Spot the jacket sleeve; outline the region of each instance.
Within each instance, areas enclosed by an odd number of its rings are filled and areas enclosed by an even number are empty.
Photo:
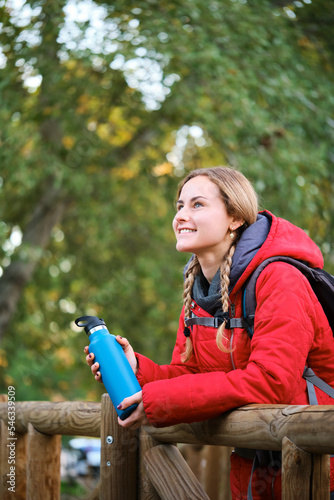
[[[253,403],[289,404],[300,387],[305,362],[312,344],[317,321],[323,312],[307,280],[299,271],[284,263],[278,262],[269,265],[261,274],[257,283],[257,306],[255,320],[255,332],[252,340],[249,360],[245,369],[237,369],[226,373],[217,371],[205,373],[185,374],[177,378],[147,383],[143,389],[143,399],[145,411],[150,422],[157,427],[171,425],[182,422],[191,422],[207,420],[234,408]]]
[[[184,308],[182,310],[179,321],[179,325],[176,342],[173,352],[171,364],[169,365],[158,365],[148,358],[136,352],[137,362],[138,362],[137,379],[142,387],[149,382],[150,382],[162,379],[168,379],[191,373],[198,371],[197,364],[193,356],[188,362],[184,363],[180,360],[185,347],[185,337],[183,333],[184,325]]]

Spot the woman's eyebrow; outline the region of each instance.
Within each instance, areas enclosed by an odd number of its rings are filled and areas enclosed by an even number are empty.
[[[197,195],[197,196],[191,198],[190,201],[191,202],[193,202],[197,200],[202,198],[203,199],[207,199],[207,198],[201,195]],[[181,204],[185,203],[181,199],[177,201],[177,204]]]

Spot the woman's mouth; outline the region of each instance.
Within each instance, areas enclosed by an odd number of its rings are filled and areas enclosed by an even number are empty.
[[[196,232],[196,230],[194,229],[183,228],[185,229],[180,229],[179,232],[179,234],[191,233]]]

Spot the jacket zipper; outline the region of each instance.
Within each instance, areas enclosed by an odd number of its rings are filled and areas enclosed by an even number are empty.
[[[233,370],[237,369],[235,367],[233,356],[233,352],[232,349],[233,345],[234,329],[231,330],[230,345],[230,351],[231,361],[233,369]],[[231,317],[232,318],[236,317],[235,316],[235,305],[233,302],[231,305],[230,303]]]

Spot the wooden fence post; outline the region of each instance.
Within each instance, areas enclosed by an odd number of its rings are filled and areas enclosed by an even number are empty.
[[[298,500],[302,498],[313,500],[328,500],[330,488],[329,473],[330,468],[329,455],[319,455],[307,453],[299,448],[285,436],[282,442],[282,500]]]
[[[0,498],[3,500],[9,500],[12,494],[8,489],[9,484],[7,484],[7,480],[9,479],[7,475],[10,471],[8,461],[8,452],[9,450],[7,446],[8,442],[8,435],[7,424],[3,419],[0,422]],[[7,404],[7,395],[0,394],[0,401]]]
[[[27,433],[23,434],[16,434],[17,439],[16,444],[16,483],[15,500],[26,500],[26,482],[27,456]]]
[[[136,500],[137,496],[138,440],[138,430],[126,429],[118,425],[117,414],[112,404],[108,394],[103,394],[101,401],[101,457],[100,476],[101,480],[100,491],[100,500],[120,499],[123,498],[127,500]]]
[[[35,430],[33,426],[29,422],[28,427],[27,454],[27,477],[26,500],[55,500],[60,499],[60,465],[61,435],[45,435]]]
[[[330,455],[324,455],[312,454],[313,465],[312,470],[312,499],[317,500],[328,500],[330,489]]]
[[[195,445],[189,444],[182,444],[179,448],[179,450],[194,474],[203,484],[203,463],[204,465],[203,453],[206,445],[202,445],[196,444]]]
[[[138,500],[160,500],[160,496],[159,496],[150,479],[146,471],[144,459],[147,451],[161,443],[149,436],[145,430],[141,427],[139,437],[139,475],[138,488],[139,496]]]
[[[205,465],[202,483],[207,493],[211,500],[220,500],[222,497],[226,500],[231,500],[230,485],[230,456],[233,448],[227,447],[214,446],[206,445],[203,450],[203,458]]]
[[[144,459],[148,474],[154,486],[162,500],[190,500],[210,500],[203,488],[180,453],[176,446],[172,445],[160,445],[154,447],[147,451]]]

